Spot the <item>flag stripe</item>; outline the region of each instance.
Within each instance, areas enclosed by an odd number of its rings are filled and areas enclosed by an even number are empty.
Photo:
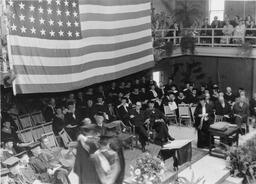
[[[112,44],[129,41],[130,40],[135,40],[143,37],[150,36],[151,36],[151,30],[147,28],[140,31],[131,33],[113,36],[107,37],[102,36],[100,37],[90,37],[78,40],[49,40],[31,37],[31,38],[22,37],[15,35],[10,35],[10,41],[15,43],[14,46],[27,47],[43,48],[54,49],[68,49],[72,48],[72,49],[84,47],[92,45],[99,45],[104,44],[104,45],[108,44]]]
[[[151,48],[146,50],[132,54],[123,56],[121,57],[110,59],[99,60],[81,64],[80,65],[66,66],[58,67],[60,66],[46,66],[43,68],[40,66],[33,66],[15,65],[14,67],[15,71],[19,73],[20,74],[39,75],[44,75],[46,70],[47,71],[47,75],[55,75],[60,74],[60,75],[72,73],[79,73],[85,70],[89,70],[94,68],[103,67],[120,64],[125,62],[130,61],[144,57],[149,55],[153,53]]]
[[[147,23],[151,21],[151,17],[149,16],[145,16],[147,17],[142,17],[134,19],[122,20],[108,22],[102,21],[91,21],[81,22],[81,28],[82,30],[99,29],[105,28],[110,29],[117,29],[124,28],[132,26],[135,26]]]
[[[147,62],[151,62],[153,59],[152,55],[149,55],[144,57],[130,61],[111,66],[101,67],[95,68],[78,73],[72,73],[61,75],[19,75],[18,79],[16,80],[17,84],[24,84],[28,83],[33,84],[51,84],[66,83],[70,82],[70,83],[78,81],[82,79],[83,78],[90,78],[91,76],[100,75],[104,75],[108,73],[112,73],[118,70],[124,70],[130,67],[140,65]],[[43,78],[44,80],[41,79]]]
[[[103,0],[105,1],[99,0],[85,0],[87,1],[82,0],[78,3],[80,3],[80,5],[87,4],[102,5],[107,6],[111,6],[119,5],[121,6],[134,4],[133,5],[144,3],[150,2],[147,0]]]
[[[110,14],[127,13],[132,12],[136,12],[145,10],[149,10],[150,3],[148,1],[147,3],[143,3],[134,5],[117,6],[113,6],[95,5],[88,4],[84,5],[80,5],[79,8],[80,14],[89,13],[95,13]]]
[[[119,50],[132,47],[146,43],[150,42],[150,44],[152,39],[151,35],[146,37],[141,38],[134,40],[128,41],[114,44],[98,45],[92,45],[77,49],[47,49],[41,48],[27,47],[11,46],[11,51],[13,55],[36,56],[47,57],[76,57],[98,52],[107,52]]]
[[[52,92],[63,92],[77,89],[94,84],[106,81],[117,79],[146,69],[154,66],[154,62],[152,61],[137,66],[128,68],[124,70],[114,72],[103,75],[99,75],[91,77],[87,79],[85,79],[71,83],[69,83],[57,84],[58,88],[56,88],[56,84],[21,84],[15,85],[16,91],[16,93],[31,93]]]
[[[118,35],[127,34],[143,30],[147,29],[151,29],[151,23],[144,23],[139,25],[127,27],[115,29],[103,29],[105,28],[100,29],[96,29],[82,30],[82,36],[83,38],[94,37],[104,37],[102,36],[108,37]]]
[[[57,66],[61,67],[66,66],[70,66],[77,65],[94,61],[108,59],[120,57],[146,50],[151,48],[152,50],[152,43],[148,43],[125,49],[109,52],[99,52],[81,56],[79,57],[73,57],[69,58],[65,57],[58,58],[46,57],[42,57],[34,56],[36,57],[30,56],[21,56],[13,55],[13,59],[15,59],[16,60],[15,65],[37,66],[42,66],[40,65],[47,66]]]
[[[135,12],[123,13],[115,14],[111,14],[93,13],[87,13],[80,15],[80,20],[81,22],[86,21],[112,21],[123,20],[134,19],[148,16],[150,14],[150,10],[142,10],[144,11]]]

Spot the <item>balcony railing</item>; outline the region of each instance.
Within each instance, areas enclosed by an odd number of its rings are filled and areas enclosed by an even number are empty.
[[[185,32],[185,31],[190,34],[195,40],[195,44],[199,46],[218,47],[226,47],[228,46],[233,47],[240,46],[244,43],[250,43],[249,46],[256,48],[256,28],[246,28],[246,32],[250,31],[253,34],[241,36],[228,35],[230,36],[216,34],[216,31],[222,32],[225,29],[221,28],[185,28],[179,31],[178,31],[174,29],[169,29],[155,30],[153,31],[154,39],[155,41],[159,39],[165,40],[168,41],[172,41],[173,44],[178,46],[180,45],[182,36],[181,37],[181,32]],[[207,32],[206,34],[202,34],[204,33],[201,31]],[[166,36],[168,35],[173,35],[171,36]]]

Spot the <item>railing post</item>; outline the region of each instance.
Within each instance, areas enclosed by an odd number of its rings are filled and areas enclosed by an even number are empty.
[[[214,32],[214,28],[212,28],[211,32],[212,30],[212,47],[214,47],[214,35],[215,37]]]
[[[174,39],[173,42],[175,46],[176,44],[176,30],[175,28],[174,32],[173,36],[174,34]]]

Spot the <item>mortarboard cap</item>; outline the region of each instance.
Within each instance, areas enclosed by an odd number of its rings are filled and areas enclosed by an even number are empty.
[[[9,158],[4,161],[3,164],[7,166],[9,168],[14,167],[17,163],[18,165],[19,160],[20,162],[19,158],[18,158],[14,156],[13,156]]]

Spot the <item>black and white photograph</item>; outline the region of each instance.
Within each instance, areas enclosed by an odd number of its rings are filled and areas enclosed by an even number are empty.
[[[0,0],[0,86],[1,101],[0,152],[0,184],[256,184],[256,0]]]

